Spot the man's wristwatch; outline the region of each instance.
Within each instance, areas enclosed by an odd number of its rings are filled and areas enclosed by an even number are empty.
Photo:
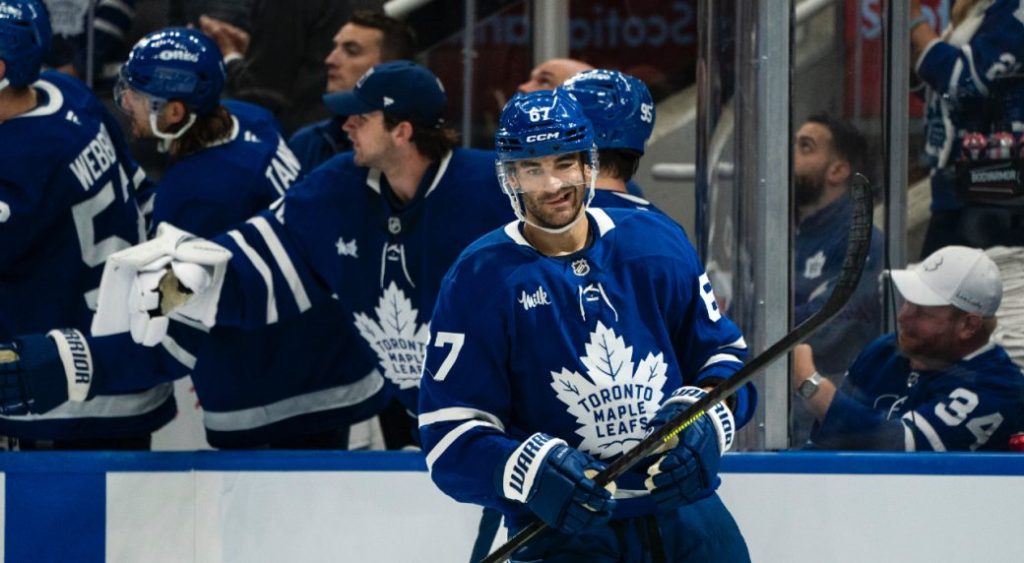
[[[823,378],[818,372],[814,372],[811,376],[804,380],[797,388],[797,392],[803,399],[809,399],[815,395],[818,391]]]

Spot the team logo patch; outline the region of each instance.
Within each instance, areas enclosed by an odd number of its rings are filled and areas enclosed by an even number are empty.
[[[401,220],[397,217],[390,217],[388,220],[388,229],[391,234],[397,234],[401,232],[402,228]]]
[[[374,311],[377,317],[375,320],[365,313],[355,313],[354,322],[361,335],[376,353],[387,378],[401,389],[418,388],[425,348],[429,340],[429,325],[417,323],[417,309],[413,308],[410,301],[396,283],[392,282],[383,292]]]
[[[336,244],[337,251],[339,256],[346,256],[356,258],[358,258],[358,252],[356,240],[354,238],[350,241],[346,241],[340,236]]]
[[[667,369],[663,353],[649,353],[638,365],[633,362],[633,348],[612,330],[599,322],[585,347],[586,354],[579,359],[586,368],[586,375],[564,368],[559,372],[552,371],[552,388],[579,424],[576,433],[584,438],[578,448],[601,458],[609,458],[625,452],[643,438],[648,421],[653,417],[662,401]]]
[[[581,277],[586,275],[590,272],[590,268],[589,264],[586,259],[581,258],[573,262],[571,266],[574,274]]]
[[[808,279],[814,279],[821,276],[826,260],[824,253],[819,250],[816,254],[812,256],[805,261],[804,273],[803,276]]]

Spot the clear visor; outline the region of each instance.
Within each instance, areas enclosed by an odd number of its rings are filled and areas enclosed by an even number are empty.
[[[136,111],[142,110],[150,114],[155,114],[160,112],[167,102],[166,100],[159,98],[155,98],[132,87],[121,76],[115,84],[113,92],[115,102],[120,111],[127,115],[131,115]]]
[[[583,153],[572,153],[514,160],[506,160],[499,163],[499,176],[507,193],[527,193],[547,191],[556,191],[567,187],[590,186],[596,166],[590,151]]]

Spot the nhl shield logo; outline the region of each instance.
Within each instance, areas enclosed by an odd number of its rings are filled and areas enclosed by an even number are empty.
[[[390,217],[388,220],[388,231],[392,234],[396,235],[400,233],[402,229],[401,220],[397,217]]]
[[[826,258],[823,252],[819,250],[816,254],[810,257],[805,261],[803,277],[807,279],[813,279],[821,277],[826,260]]]
[[[584,259],[580,259],[573,261],[571,266],[574,274],[581,277],[587,275],[590,271],[590,267],[588,262]]]

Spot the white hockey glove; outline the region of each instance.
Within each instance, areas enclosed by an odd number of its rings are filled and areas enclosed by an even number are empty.
[[[228,250],[209,241],[197,238],[168,224],[161,224],[156,237],[150,241],[113,254],[108,258],[101,283],[97,314],[93,319],[92,331],[97,336],[129,331],[136,342],[149,346],[157,345],[166,336],[170,317],[181,316],[212,327],[215,322],[217,303],[227,264],[231,256]]]

